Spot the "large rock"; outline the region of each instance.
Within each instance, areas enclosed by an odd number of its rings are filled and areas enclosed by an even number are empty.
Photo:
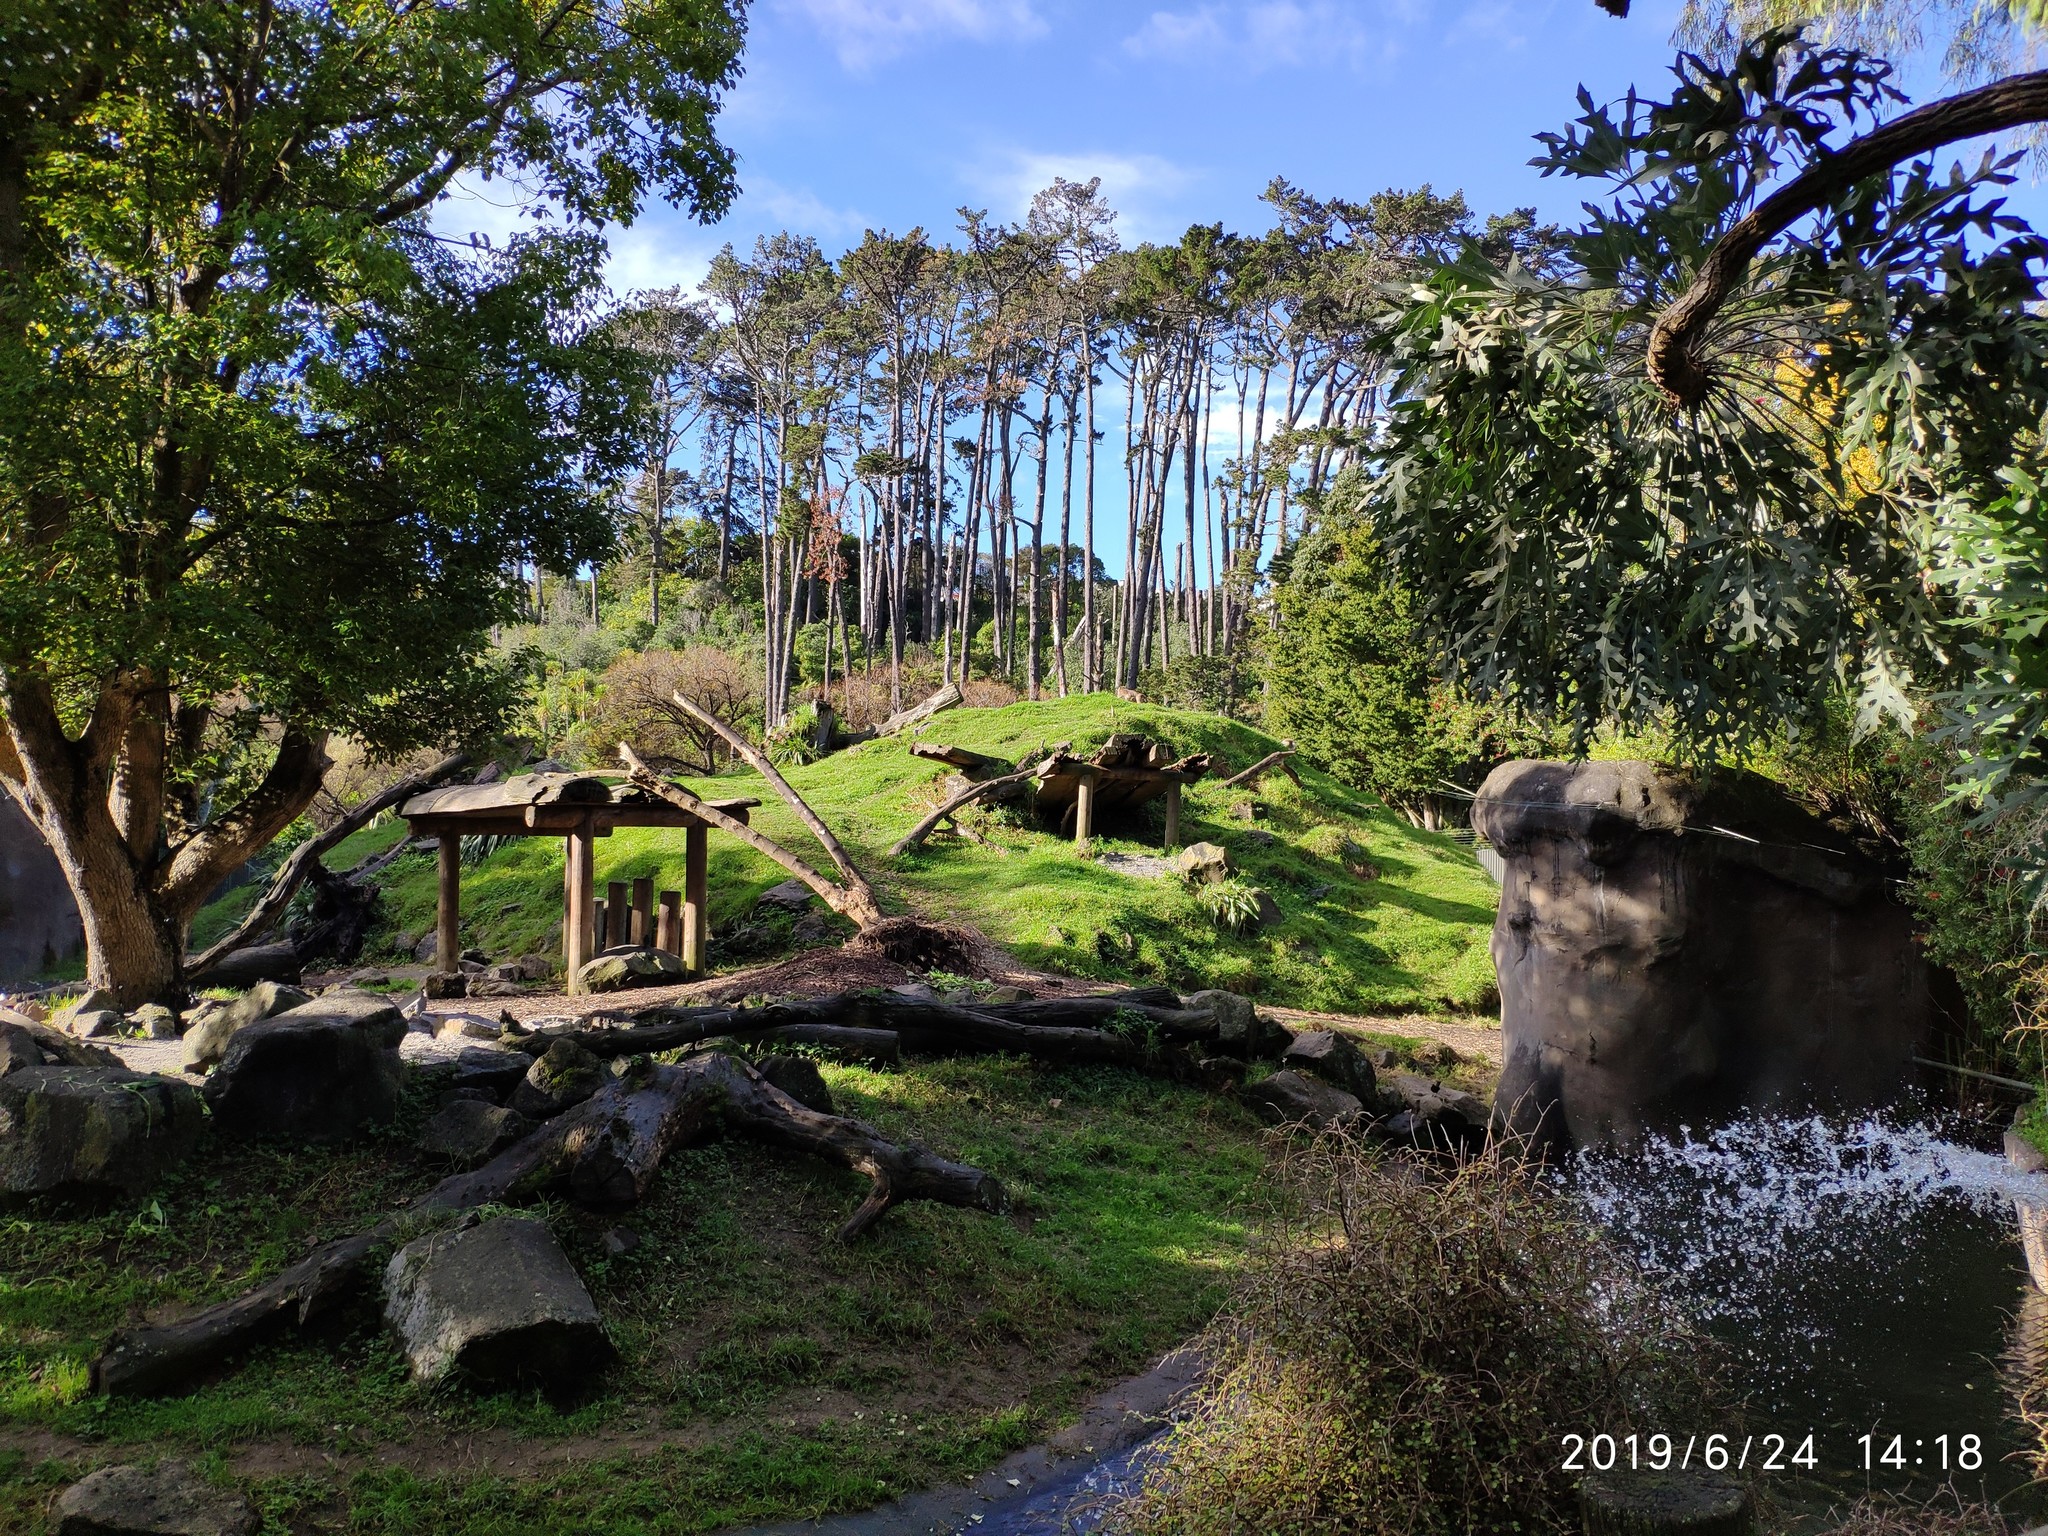
[[[279,1136],[301,1141],[327,1142],[347,1139],[369,1125],[389,1121],[397,1112],[404,1074],[397,1047],[408,1029],[401,1013],[388,1000],[372,994],[339,990],[238,1030],[203,1090],[218,1129],[231,1137]]]
[[[1228,880],[1231,873],[1227,853],[1221,846],[1208,842],[1196,842],[1182,849],[1172,860],[1172,866],[1177,874],[1190,881],[1215,884]]]
[[[179,1461],[163,1461],[150,1468],[128,1465],[103,1467],[62,1492],[55,1506],[57,1536],[253,1536],[261,1524],[255,1510],[242,1495],[215,1489]]]
[[[530,1122],[517,1112],[474,1098],[455,1098],[443,1106],[428,1123],[422,1135],[421,1148],[428,1154],[467,1166],[482,1163],[520,1138],[530,1127]]]
[[[118,1056],[104,1048],[87,1044],[51,1026],[8,1008],[0,1008],[0,1076],[21,1067],[48,1065],[68,1065],[93,1068],[119,1069],[124,1065]]]
[[[302,968],[294,946],[288,942],[248,947],[232,951],[206,970],[187,978],[194,987],[248,988],[266,980],[296,985],[301,980]]]
[[[1293,1070],[1281,1070],[1243,1089],[1243,1095],[1269,1123],[1281,1125],[1303,1124],[1319,1130],[1350,1125],[1363,1117],[1365,1109],[1357,1097],[1325,1082]]]
[[[1186,1009],[1211,1013],[1217,1020],[1219,1030],[1215,1049],[1224,1054],[1252,1060],[1279,1053],[1291,1038],[1283,1027],[1260,1015],[1251,998],[1219,989],[1207,989],[1188,994],[1183,1005]]]
[[[1373,1067],[1348,1037],[1335,1031],[1315,1030],[1296,1035],[1281,1057],[1283,1067],[1308,1072],[1366,1102],[1375,1100],[1376,1082]]]
[[[769,888],[758,896],[754,904],[756,912],[763,909],[793,913],[809,909],[816,900],[815,893],[803,881],[792,878]]]
[[[506,1216],[433,1232],[406,1245],[391,1260],[385,1275],[385,1316],[407,1354],[415,1380],[435,1383],[455,1376],[485,1390],[521,1385],[560,1387],[571,1385],[610,1358],[610,1348],[590,1294],[542,1221]]]
[[[1517,760],[1493,771],[1474,804],[1473,825],[1503,858],[1504,878],[1492,947],[1501,993],[1505,1064],[1496,1099],[1508,1124],[1539,1142],[1628,1144],[1649,1133],[1725,1121],[1747,1113],[1866,1108],[1898,1094],[1933,1020],[1927,967],[1914,946],[1911,915],[1887,894],[1888,868],[1848,836],[1755,776],[1720,771],[1709,784],[1641,762],[1557,763]]]
[[[510,1107],[533,1120],[545,1120],[591,1097],[606,1082],[604,1062],[571,1039],[554,1041],[540,1057],[535,1058],[512,1094]]]
[[[0,1077],[0,1193],[12,1196],[106,1197],[131,1196],[149,1188],[193,1147],[204,1120],[198,1091],[182,1081],[105,1066],[61,1063],[17,1066]],[[10,1058],[19,1047],[18,1035],[6,1045]]]
[[[250,987],[241,996],[204,1013],[183,1035],[182,1070],[195,1073],[207,1071],[220,1063],[234,1034],[251,1025],[312,1001],[309,993],[276,981],[263,980]]]
[[[623,946],[607,950],[585,963],[578,973],[581,989],[586,992],[600,993],[685,980],[687,973],[679,956],[650,948]]]

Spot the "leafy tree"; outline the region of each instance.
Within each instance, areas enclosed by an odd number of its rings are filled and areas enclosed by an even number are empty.
[[[1602,721],[1665,722],[1692,751],[1744,747],[1818,715],[1844,686],[1858,694],[1865,719],[1909,715],[1913,692],[1997,670],[1997,635],[1969,617],[1942,581],[1965,531],[1997,513],[2038,451],[2037,428],[2048,401],[2048,326],[2029,310],[2044,242],[1998,209],[2008,161],[1940,177],[1926,161],[1830,187],[1812,219],[1737,272],[1727,300],[1685,354],[1700,390],[1678,408],[1645,369],[1655,325],[1725,231],[1761,202],[1776,177],[1834,163],[1833,134],[1899,100],[1884,62],[1774,32],[1722,67],[1682,57],[1670,99],[1586,108],[1568,132],[1542,136],[1544,171],[1611,182],[1616,197],[1565,242],[1566,270],[1549,277],[1470,251],[1420,284],[1387,335],[1399,390],[1367,506],[1402,576],[1464,671],[1481,689],[1572,720],[1582,741]]]
[[[0,782],[37,822],[65,869],[85,921],[89,978],[129,1004],[177,989],[188,920],[221,879],[298,815],[318,789],[329,736],[345,732],[386,753],[490,728],[511,702],[508,684],[479,649],[484,628],[512,611],[518,561],[567,570],[606,544],[605,510],[589,489],[633,460],[641,367],[596,325],[600,225],[631,218],[650,192],[715,215],[732,196],[731,157],[711,133],[719,92],[734,79],[742,25],[726,0],[596,0],[589,4],[279,6],[264,0],[177,0],[154,8],[18,0],[0,26]],[[513,179],[563,221],[495,250],[456,251],[434,235],[426,215],[458,176]],[[223,740],[243,744],[244,782],[224,780],[207,756]]]
[[[1264,725],[1275,734],[1292,737],[1304,752],[1342,780],[1375,794],[1420,825],[1439,824],[1446,787],[1474,788],[1494,764],[1518,752],[1539,753],[1547,743],[1535,732],[1516,728],[1501,712],[1478,704],[1437,680],[1435,654],[1417,628],[1412,597],[1389,573],[1375,537],[1355,512],[1356,473],[1341,476],[1327,522],[1296,545],[1276,594],[1280,622],[1267,644]]]

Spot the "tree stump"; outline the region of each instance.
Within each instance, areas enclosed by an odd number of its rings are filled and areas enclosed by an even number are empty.
[[[1753,1536],[1753,1506],[1747,1488],[1732,1479],[1705,1472],[1618,1472],[1589,1476],[1580,1487],[1580,1503],[1586,1536]]]

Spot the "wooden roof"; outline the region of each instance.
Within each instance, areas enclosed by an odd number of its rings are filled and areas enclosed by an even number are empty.
[[[1210,763],[1204,754],[1164,766],[1113,766],[1060,753],[1043,761],[1036,775],[1036,801],[1040,811],[1058,811],[1075,801],[1081,780],[1091,778],[1095,785],[1095,813],[1128,811],[1164,794],[1171,785],[1193,783],[1206,773]]]
[[[455,786],[430,791],[404,802],[398,810],[416,836],[452,832],[464,835],[566,835],[588,824],[595,835],[606,835],[620,825],[681,828],[709,825],[704,820],[622,779],[571,773],[522,774],[493,784]],[[758,798],[708,799],[709,804],[743,822]]]

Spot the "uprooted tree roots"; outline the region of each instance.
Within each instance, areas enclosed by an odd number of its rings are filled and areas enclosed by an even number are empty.
[[[260,1287],[173,1323],[121,1332],[92,1367],[93,1385],[103,1393],[139,1395],[172,1390],[273,1328],[315,1320],[362,1289],[376,1253],[466,1208],[561,1190],[582,1205],[601,1207],[630,1206],[645,1195],[664,1157],[673,1149],[728,1131],[743,1134],[834,1162],[870,1177],[870,1193],[838,1233],[842,1241],[856,1238],[899,1202],[922,1200],[995,1212],[1004,1204],[1000,1183],[980,1170],[945,1160],[915,1144],[892,1144],[859,1120],[809,1111],[766,1082],[746,1064],[724,1053],[709,1053],[669,1066],[647,1064],[609,1082],[592,1097],[549,1121],[481,1168],[446,1179],[412,1205],[364,1231],[327,1243]]]

